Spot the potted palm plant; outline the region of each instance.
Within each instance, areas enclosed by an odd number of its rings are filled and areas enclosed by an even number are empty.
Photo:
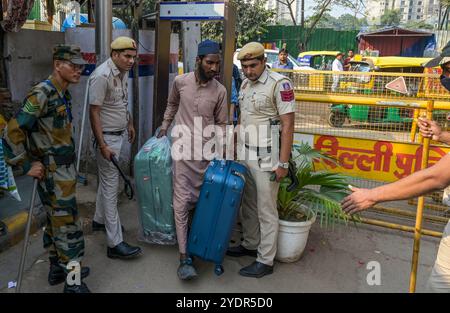
[[[340,205],[341,200],[349,193],[349,185],[347,181],[347,177],[341,174],[315,170],[314,161],[322,162],[327,161],[337,164],[337,160],[326,154],[314,149],[308,143],[303,143],[293,148],[293,159],[296,165],[296,174],[299,184],[292,190],[288,188],[291,183],[290,179],[286,178],[280,182],[278,197],[279,227],[278,246],[276,260],[283,262],[295,262],[300,258],[305,248],[310,229],[317,217],[320,218],[321,225],[333,225],[336,221],[341,220],[347,222],[350,217],[343,212]]]

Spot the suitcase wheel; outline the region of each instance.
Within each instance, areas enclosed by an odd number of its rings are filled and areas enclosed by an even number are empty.
[[[224,269],[222,265],[216,265],[215,268],[215,274],[218,276],[222,275],[224,273]]]

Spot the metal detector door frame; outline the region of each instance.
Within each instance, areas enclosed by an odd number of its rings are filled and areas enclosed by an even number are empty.
[[[222,44],[222,51],[223,55],[221,67],[221,82],[226,88],[227,94],[228,117],[230,121],[230,111],[233,63],[233,56],[235,48],[235,35],[236,9],[233,3],[229,0],[224,1],[210,2],[181,2],[167,1],[158,3],[155,34],[155,66],[153,105],[152,132],[154,134],[157,128],[161,125],[166,107],[169,94],[170,41],[171,31],[173,21],[214,20],[223,21],[224,25],[224,32]],[[217,5],[215,9],[213,4],[224,5],[223,16],[217,10]],[[164,8],[168,5],[172,5],[177,8],[172,12]],[[175,11],[178,15],[170,15]],[[195,10],[201,6],[201,10]],[[209,3],[210,7],[204,6]]]

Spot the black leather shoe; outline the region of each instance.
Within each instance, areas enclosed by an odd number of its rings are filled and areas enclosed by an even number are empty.
[[[66,283],[64,287],[63,293],[90,293],[90,291],[87,286],[84,282],[81,282],[81,285],[74,285],[70,286]]]
[[[102,231],[106,232],[106,229],[105,224],[98,223],[93,220],[92,223],[92,231]],[[122,224],[121,227],[122,232],[125,232],[125,230]]]
[[[60,265],[56,264],[50,264],[50,268],[48,276],[48,281],[51,286],[56,285],[62,283],[66,280],[67,276],[67,273]],[[90,272],[90,268],[88,267],[82,267],[81,270],[81,277],[82,279],[86,278],[89,274]]]
[[[241,269],[239,272],[240,275],[247,277],[261,278],[262,277],[273,273],[273,266],[269,266],[265,264],[255,261],[250,265]]]
[[[6,224],[4,222],[0,221],[0,236],[6,235],[7,231],[6,231],[7,229]]]
[[[257,252],[258,251],[254,250],[247,249],[241,245],[240,245],[236,247],[231,247],[227,249],[226,255],[234,257],[248,256],[255,257],[257,256]]]
[[[124,241],[119,244],[113,248],[107,248],[107,256],[110,258],[114,258],[129,259],[138,256],[141,252],[141,248],[139,247],[134,247],[129,245],[125,242]]]

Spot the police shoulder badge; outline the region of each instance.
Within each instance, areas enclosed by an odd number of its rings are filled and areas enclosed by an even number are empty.
[[[294,100],[295,98],[294,92],[289,82],[285,82],[282,84],[283,90],[280,91],[282,101],[285,102],[289,102]]]

